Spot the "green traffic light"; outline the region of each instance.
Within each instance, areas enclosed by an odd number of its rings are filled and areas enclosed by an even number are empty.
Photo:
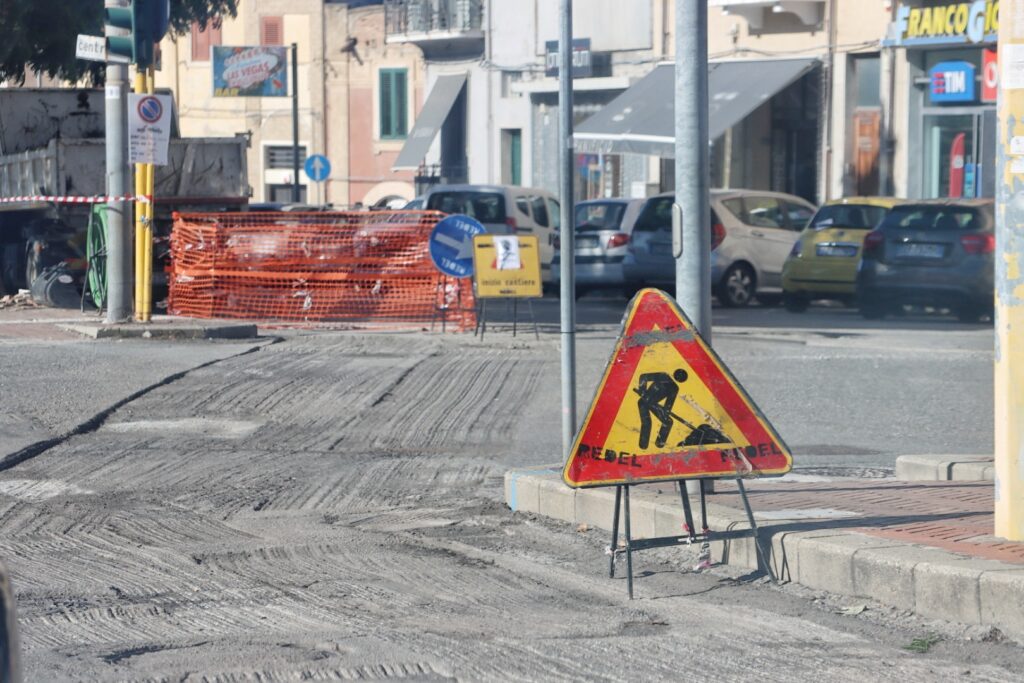
[[[158,30],[155,12],[154,0],[133,0],[128,6],[104,9],[105,23],[119,29],[131,31],[129,35],[108,37],[106,41],[108,54],[125,59],[141,67],[147,67],[152,64],[154,57],[154,33]]]

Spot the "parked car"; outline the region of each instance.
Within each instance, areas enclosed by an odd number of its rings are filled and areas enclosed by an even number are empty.
[[[425,208],[451,214],[463,214],[474,218],[484,225],[488,233],[500,235],[537,235],[541,260],[542,280],[546,283],[552,282],[551,267],[554,251],[554,240],[560,224],[560,209],[558,200],[547,190],[505,185],[439,185],[431,189],[425,196]]]
[[[993,200],[935,200],[901,205],[893,208],[876,229],[865,236],[862,261],[857,280],[857,292],[862,315],[868,319],[879,319],[908,305],[923,305],[951,309],[963,322],[975,322],[985,315],[991,315],[994,307],[994,257],[995,245]]]
[[[856,278],[864,238],[900,200],[888,197],[857,197],[830,201],[821,206],[799,237],[785,263],[782,276],[783,302],[787,310],[798,313],[806,311],[813,299],[833,299],[852,305],[856,298]]]
[[[775,303],[781,296],[781,275],[784,262],[798,236],[815,211],[815,207],[800,197],[775,192],[746,190],[713,190],[710,195],[711,269],[713,293],[723,306],[736,307],[747,306],[756,295],[763,303]],[[675,260],[673,256],[671,227],[674,192],[648,198],[635,224],[623,266],[627,286],[632,292],[644,286],[656,286],[671,290],[675,282]]]
[[[407,202],[402,208],[402,210],[419,210],[423,209],[424,205],[424,196],[418,196],[413,199]]]
[[[575,210],[575,273],[576,296],[580,296],[588,291],[603,288],[623,290],[625,283],[622,266],[633,227],[644,203],[642,199],[609,198],[584,201],[577,204]],[[556,235],[556,247],[552,263],[553,282],[559,286],[561,277],[560,270],[561,253]]]

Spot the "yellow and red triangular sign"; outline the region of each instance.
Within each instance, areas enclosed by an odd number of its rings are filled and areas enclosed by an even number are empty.
[[[579,488],[671,480],[786,474],[792,468],[792,456],[786,445],[713,350],[707,345],[674,300],[659,290],[644,289],[631,301],[625,316],[623,330],[565,466],[562,477],[568,486]]]

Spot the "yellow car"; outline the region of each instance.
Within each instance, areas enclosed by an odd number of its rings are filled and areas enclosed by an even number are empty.
[[[800,235],[784,265],[782,274],[783,300],[786,309],[792,312],[805,312],[813,299],[834,299],[852,305],[856,294],[856,279],[864,237],[881,222],[890,209],[903,201],[889,197],[856,197],[826,202],[817,212]]]

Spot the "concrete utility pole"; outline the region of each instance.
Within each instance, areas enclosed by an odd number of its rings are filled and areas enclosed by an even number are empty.
[[[999,36],[1000,91],[998,101],[998,136],[995,275],[996,281],[995,447],[995,535],[1013,541],[1024,541],[1024,174],[1014,167],[1024,163],[1020,142],[1024,139],[1024,20],[1024,0],[1003,0]]]
[[[710,263],[709,151],[707,0],[676,0],[675,13],[675,150],[675,180],[676,200],[673,210],[673,248],[676,259],[676,298],[703,338],[710,346],[712,338]],[[688,482],[687,487],[691,493],[699,493],[699,482]],[[713,480],[705,481],[705,491],[713,491]]]
[[[122,322],[130,318],[133,286],[131,239],[126,228],[132,221],[126,222],[126,201],[117,201],[108,203],[107,224],[107,263],[108,295],[106,323]],[[128,82],[128,65],[107,63],[106,72],[105,107],[106,162],[106,195],[119,198],[125,194],[127,170],[125,135],[127,125],[125,94]],[[127,35],[130,31],[116,28],[106,24],[106,36]],[[123,5],[117,0],[104,0],[104,8],[117,8]]]
[[[572,0],[560,0],[560,19],[561,25],[559,50],[560,58],[559,70],[560,88],[559,104],[560,126],[560,165],[561,169],[560,188],[560,224],[561,329],[562,440],[563,454],[567,457],[574,441],[576,428],[576,370],[574,232],[574,178],[572,44]]]

